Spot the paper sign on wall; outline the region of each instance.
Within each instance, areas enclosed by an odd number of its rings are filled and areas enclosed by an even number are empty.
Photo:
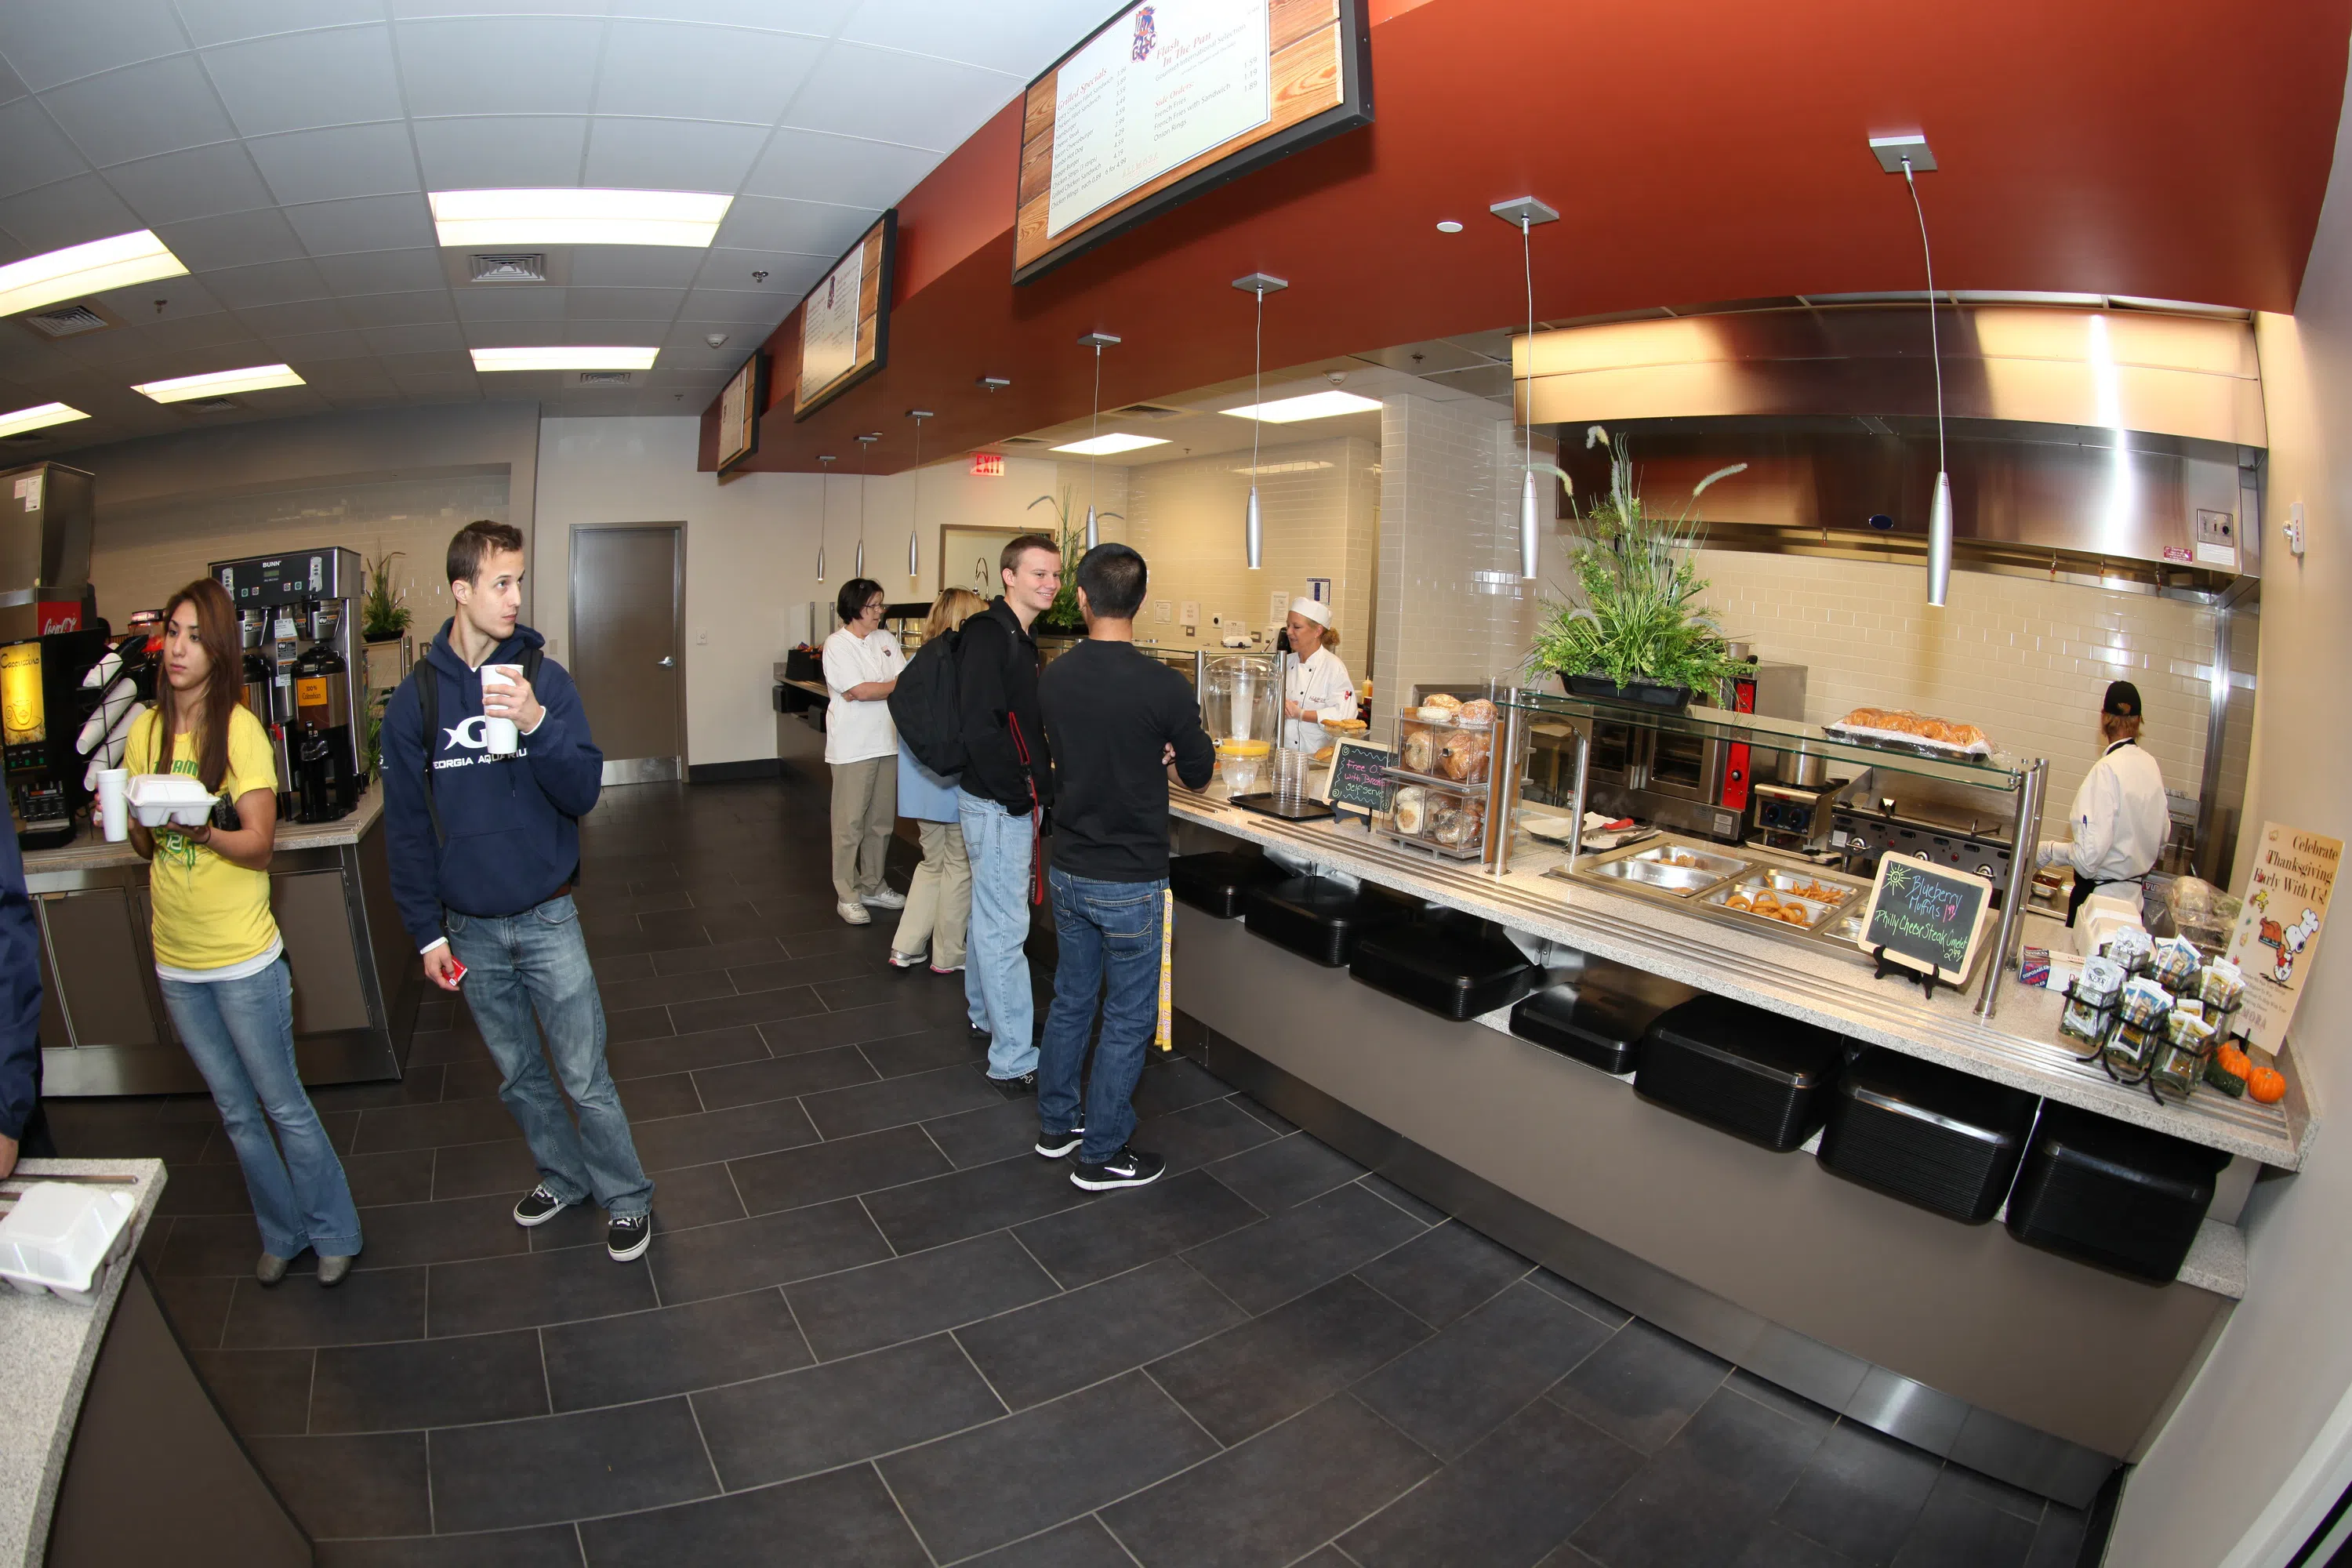
[[[14,498],[23,503],[23,510],[27,512],[38,511],[42,506],[43,474],[36,473],[20,476],[14,481],[13,489]]]
[[[2259,842],[2242,909],[2227,953],[2244,975],[2245,992],[2237,1026],[2251,1044],[2275,1052],[2286,1036],[2305,976],[2315,959],[2344,844],[2339,839],[2268,822]]]

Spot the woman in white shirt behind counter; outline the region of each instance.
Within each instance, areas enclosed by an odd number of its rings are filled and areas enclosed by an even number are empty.
[[[1358,716],[1357,694],[1347,668],[1336,652],[1340,637],[1331,624],[1331,605],[1302,595],[1292,600],[1286,620],[1286,636],[1297,659],[1285,691],[1284,745],[1313,751],[1322,742],[1311,731],[1323,720],[1352,720]]]
[[[906,900],[884,882],[884,858],[897,816],[897,734],[887,702],[906,660],[897,638],[881,628],[886,605],[885,590],[874,580],[857,577],[845,584],[837,595],[836,610],[844,625],[827,638],[823,650],[824,679],[831,695],[826,720],[825,758],[832,774],[833,877],[840,918],[853,926],[871,923],[868,908],[902,909]]]

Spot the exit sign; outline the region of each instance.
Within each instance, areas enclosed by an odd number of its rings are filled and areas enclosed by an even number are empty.
[[[1005,476],[1005,457],[1000,453],[975,453],[972,458],[971,472],[974,477],[999,478]]]

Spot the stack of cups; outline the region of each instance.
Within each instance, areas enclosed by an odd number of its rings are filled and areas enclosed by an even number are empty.
[[[97,792],[98,814],[104,837],[109,842],[124,842],[128,837],[127,795],[128,770],[123,768],[101,769],[97,775]]]
[[[1285,807],[1297,807],[1305,797],[1308,756],[1304,750],[1286,746],[1276,752],[1276,793],[1278,804]]]

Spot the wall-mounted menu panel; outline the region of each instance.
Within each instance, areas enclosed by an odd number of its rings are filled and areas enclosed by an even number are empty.
[[[887,362],[890,297],[896,249],[897,208],[887,210],[814,288],[799,306],[799,345],[793,397],[794,419],[802,418],[881,368]]]

